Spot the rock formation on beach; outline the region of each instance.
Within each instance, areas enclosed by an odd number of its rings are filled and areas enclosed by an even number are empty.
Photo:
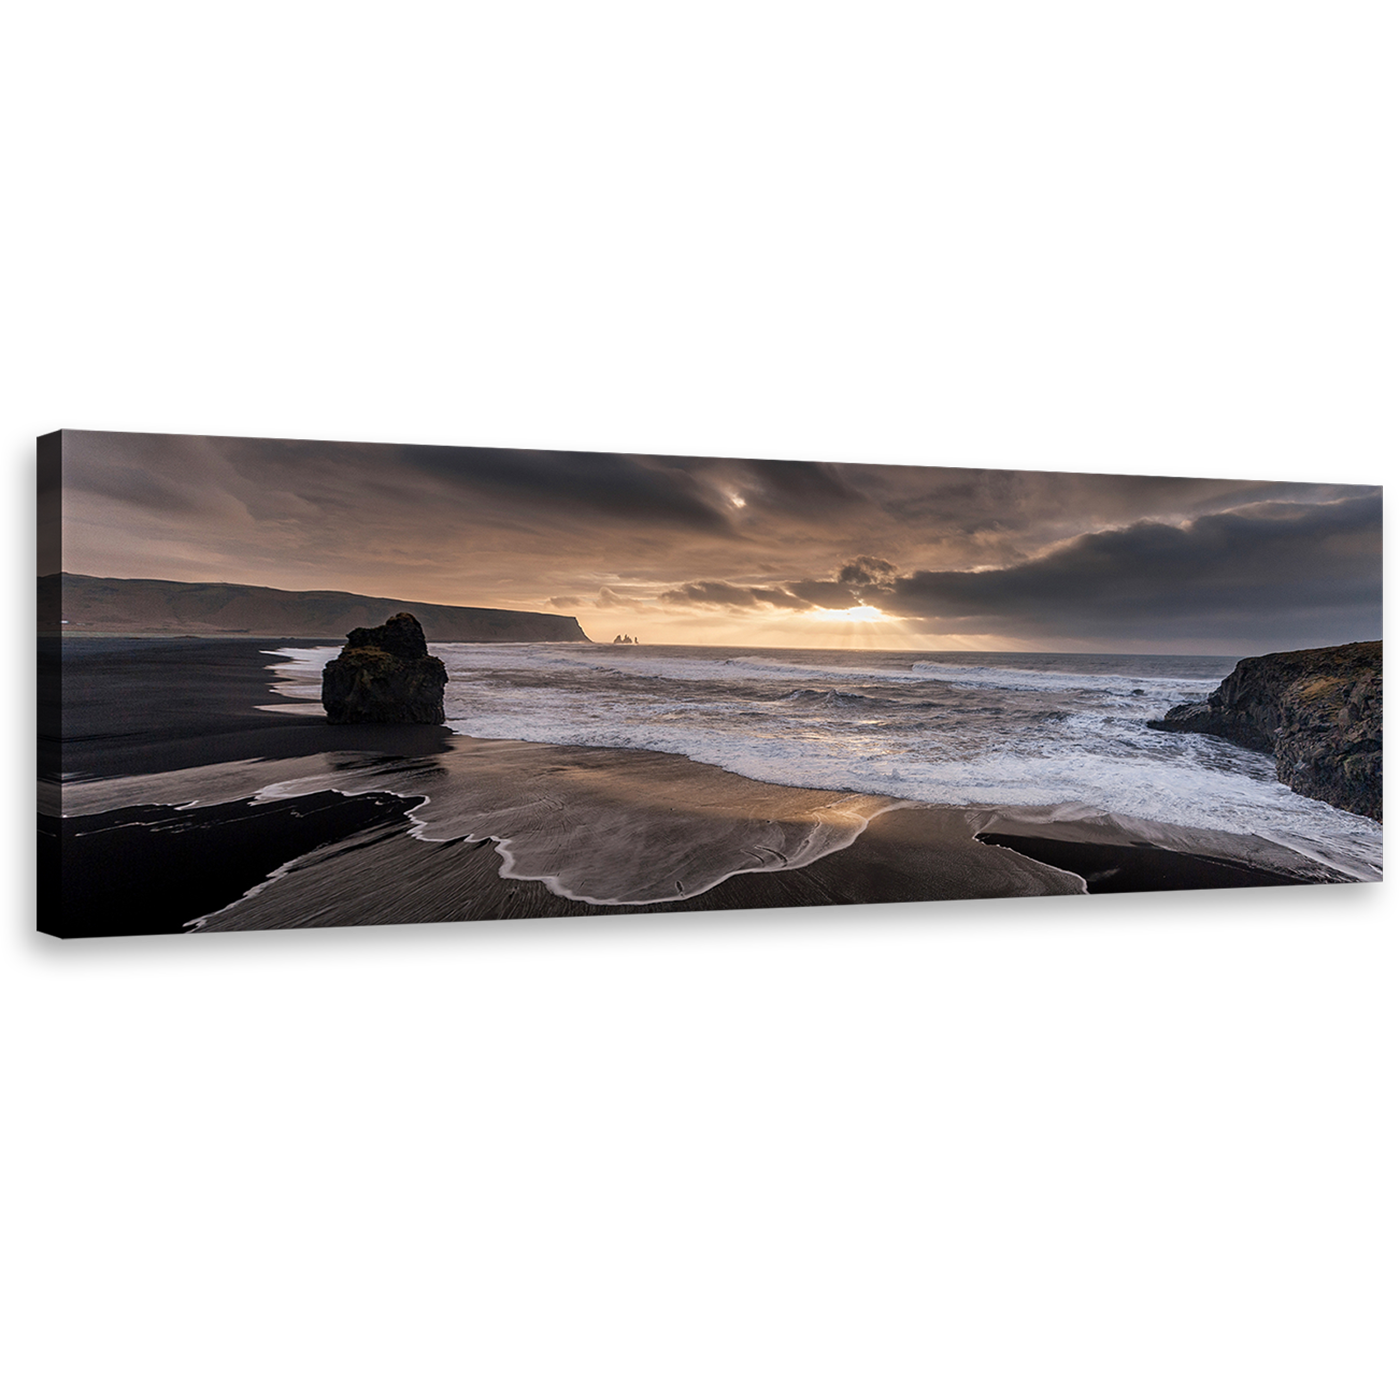
[[[329,723],[404,723],[443,724],[445,719],[443,699],[447,675],[443,660],[429,655],[423,628],[413,615],[402,611],[379,627],[351,629],[344,649],[323,668],[322,699]]]
[[[1297,792],[1382,821],[1382,643],[1376,640],[1328,648],[1271,654],[1243,660],[1206,701],[1176,706],[1161,720],[1147,722],[1154,729],[1212,734],[1250,748],[1275,754],[1277,778]]]

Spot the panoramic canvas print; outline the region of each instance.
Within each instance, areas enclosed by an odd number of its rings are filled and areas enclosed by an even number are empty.
[[[39,440],[39,924],[66,938],[463,921],[1374,881],[1381,879],[1381,488],[1359,485],[64,431]]]

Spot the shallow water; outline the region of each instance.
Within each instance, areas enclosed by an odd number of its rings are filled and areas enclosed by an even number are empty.
[[[473,736],[677,753],[759,781],[955,805],[1040,806],[1074,801],[1132,817],[1268,838],[1372,880],[1380,875],[1381,829],[1377,823],[1298,795],[1275,780],[1272,758],[1205,736],[1160,733],[1145,726],[1177,702],[1204,698],[1233,667],[1235,657],[800,650],[562,644],[443,644],[432,646],[448,665],[447,718],[453,730]],[[317,699],[321,668],[338,648],[318,647],[270,652],[288,699]]]

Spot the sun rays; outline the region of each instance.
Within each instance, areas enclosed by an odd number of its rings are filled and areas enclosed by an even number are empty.
[[[910,629],[904,620],[887,614],[870,604],[858,604],[848,608],[838,609],[814,607],[794,615],[792,631],[802,637],[806,643],[854,649],[898,649],[904,644]]]

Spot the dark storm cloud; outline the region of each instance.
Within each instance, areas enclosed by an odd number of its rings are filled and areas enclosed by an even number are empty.
[[[838,581],[804,580],[785,584],[788,591],[814,605],[830,609],[845,609],[856,605],[860,600],[859,595],[846,585]]]
[[[861,598],[846,585],[834,580],[795,580],[776,587],[753,586],[713,580],[701,580],[686,583],[669,589],[660,595],[660,602],[684,605],[718,606],[736,609],[778,608],[799,611],[815,608],[846,609],[859,603]]]
[[[189,515],[200,509],[199,491],[180,481],[180,469],[186,459],[185,445],[200,440],[149,435],[104,435],[66,433],[62,482],[65,488],[81,490],[116,501],[135,505],[159,514]],[[70,444],[78,438],[108,438],[116,446],[105,453],[84,453]]]
[[[474,492],[518,501],[523,508],[550,512],[581,510],[612,521],[680,526],[690,530],[727,536],[734,532],[731,520],[721,507],[717,492],[709,482],[687,470],[686,459],[631,457],[613,454],[423,447],[403,447],[396,450],[404,463],[454,484],[467,485]]]
[[[931,470],[862,467],[849,469],[853,480],[881,511],[884,548],[915,551],[935,544],[943,557],[968,567],[1020,563],[1065,537],[1150,518],[1177,525],[1202,514],[1223,512],[1263,499],[1319,504],[1357,493],[1357,487],[1234,480],[956,468]]]
[[[172,435],[65,433],[63,474],[65,489],[82,491],[142,508],[154,519],[197,513],[219,523],[231,508],[254,522],[295,517],[310,520],[360,505],[365,478],[373,479],[376,455],[386,451],[372,446]],[[189,521],[180,521],[181,529],[191,530]]]
[[[797,610],[806,610],[812,604],[784,589],[738,585],[718,581],[695,581],[667,590],[660,595],[660,601],[673,604],[748,608],[764,606]]]
[[[887,582],[894,577],[897,572],[894,565],[887,560],[866,556],[861,556],[844,564],[837,573],[837,582],[849,585],[871,585]]]
[[[669,589],[660,595],[660,601],[674,604],[728,607],[732,609],[779,608],[802,610],[817,608],[843,610],[861,604],[864,595],[888,592],[888,587],[881,589],[878,584],[891,584],[897,571],[888,561],[868,556],[861,556],[841,566],[835,579],[807,579],[787,581],[775,586],[758,586],[713,580],[692,581]]]
[[[1025,512],[1020,500],[1029,489],[1019,480],[998,480],[1007,474],[979,469],[949,469],[937,472],[907,473],[895,468],[898,490],[890,490],[890,469],[866,468],[861,478],[884,514],[902,523],[915,522],[962,535],[1000,528]]]
[[[733,527],[724,491],[689,459],[605,454],[273,439],[195,438],[116,434],[78,434],[84,441],[65,474],[68,485],[130,500],[159,513],[183,509],[213,491],[236,500],[254,521],[296,520],[311,528],[350,526],[362,530],[367,517],[384,529],[395,519],[414,519],[427,537],[443,527],[445,510],[471,510],[467,524],[529,535],[561,527],[609,530],[648,526],[702,537],[732,537]]]
[[[849,480],[848,469],[839,464],[772,460],[720,462],[710,464],[716,470],[728,470],[742,485],[743,497],[748,505],[762,511],[772,511],[805,520],[834,516],[869,504],[868,497]]]
[[[935,622],[949,631],[1111,636],[1234,635],[1252,628],[1275,632],[1293,616],[1317,622],[1326,615],[1349,618],[1349,628],[1380,634],[1381,496],[1378,492],[1329,504],[1268,506],[1209,515],[1181,527],[1149,522],[1082,536],[1024,565],[979,571],[919,571],[896,580],[881,607],[892,614]]]
[[[799,611],[806,609],[806,603],[793,595],[790,591],[780,588],[753,587],[750,591],[757,602],[778,608],[786,608]]]
[[[340,589],[436,602],[608,612],[659,606],[677,629],[733,613],[766,620],[868,604],[909,622],[913,630],[1019,638],[1254,636],[1286,630],[1290,619],[1309,619],[1307,633],[1378,631],[1378,492],[1351,486],[1034,472],[79,432],[64,437],[64,566],[76,572]]]

